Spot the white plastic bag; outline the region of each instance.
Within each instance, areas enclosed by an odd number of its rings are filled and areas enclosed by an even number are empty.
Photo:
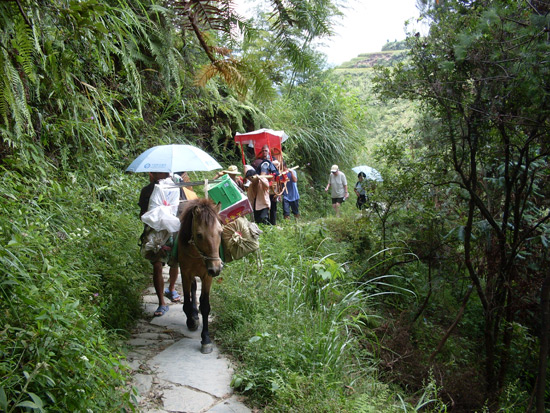
[[[172,180],[169,178],[159,181],[159,183],[155,185],[149,201],[148,212],[159,206],[169,206],[171,209],[171,214],[175,216],[177,213],[178,208],[180,199],[180,191],[179,187],[175,187]]]
[[[159,232],[155,231],[149,232],[145,242],[142,247],[142,254],[147,257],[147,253],[151,252],[156,255],[160,251],[163,246],[165,246],[171,235],[171,233],[165,230]]]
[[[172,207],[170,206],[160,205],[150,210],[142,215],[141,220],[146,224],[152,228],[157,231],[166,230],[171,233],[174,232],[178,232],[180,228],[180,220],[176,216],[172,214]]]
[[[142,215],[141,220],[156,231],[166,230],[171,233],[179,231],[180,227],[180,220],[176,217],[180,200],[180,191],[178,187],[174,187],[172,179],[166,178],[155,185],[150,198],[148,206],[148,211]]]

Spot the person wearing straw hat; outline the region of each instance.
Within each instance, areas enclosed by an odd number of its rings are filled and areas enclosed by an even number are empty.
[[[225,170],[223,170],[217,173],[214,179],[216,179],[226,174],[235,182],[237,186],[241,191],[245,192],[245,190],[243,180],[240,176],[241,174],[238,169],[239,168],[235,165],[231,165]]]
[[[332,206],[334,210],[337,217],[340,217],[340,206],[349,196],[346,176],[339,169],[338,165],[332,165],[331,172],[328,183],[325,189],[326,193],[331,187]]]

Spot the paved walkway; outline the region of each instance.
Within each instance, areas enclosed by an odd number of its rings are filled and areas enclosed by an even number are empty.
[[[133,384],[139,392],[138,401],[138,412],[233,413],[250,413],[251,411],[234,395],[230,386],[233,370],[228,359],[220,354],[215,344],[212,353],[203,355],[200,351],[200,336],[202,325],[194,332],[189,331],[185,324],[185,318],[181,303],[172,303],[166,298],[170,310],[162,317],[151,317],[159,304],[152,285],[146,292],[143,298],[144,312],[148,318],[140,321],[127,344],[131,349],[128,355],[128,364],[133,371]],[[181,285],[179,278],[175,288],[181,294]],[[164,272],[165,281],[169,279],[167,267]],[[198,283],[197,300],[200,293],[200,279]]]

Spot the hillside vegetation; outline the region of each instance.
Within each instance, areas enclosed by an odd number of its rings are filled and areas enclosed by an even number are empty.
[[[361,54],[351,60],[340,65],[337,70],[346,69],[350,69],[372,68],[376,66],[394,66],[398,63],[404,61],[407,57],[407,50],[392,50],[390,51],[386,51],[366,53]]]
[[[341,68],[328,71],[313,44],[329,35],[340,12],[334,0],[271,2],[248,22],[231,13],[232,1],[81,0],[48,0],[41,2],[0,2],[0,252],[0,410],[8,412],[114,412],[137,410],[134,392],[126,387],[130,372],[124,366],[124,337],[141,315],[140,293],[151,280],[151,265],[140,256],[137,242],[143,226],[138,217],[137,197],[148,176],[123,173],[132,160],[151,146],[173,143],[202,147],[224,166],[241,164],[241,149],[234,144],[234,134],[266,127],[285,131],[290,137],[283,146],[286,162],[298,168],[301,219],[262,228],[260,268],[251,256],[229,264],[213,289],[214,339],[236,362],[233,386],[251,406],[266,411],[342,412],[447,411],[461,412],[534,411],[541,413],[550,408],[548,365],[550,286],[548,245],[550,237],[549,171],[550,99],[547,5],[543,2],[445,0],[423,3],[423,18],[432,23],[429,34],[388,45],[384,52],[363,55]],[[368,208],[362,215],[355,207],[355,193],[342,205],[342,218],[335,217],[325,188],[331,165],[336,163],[347,176],[350,190],[357,178],[350,168],[364,164],[379,169],[384,181],[368,182]],[[190,173],[193,181],[211,177],[213,173]]]

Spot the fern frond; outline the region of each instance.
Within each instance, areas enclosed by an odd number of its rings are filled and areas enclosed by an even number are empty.
[[[208,29],[230,33],[230,26],[233,21],[232,17],[233,13],[229,3],[225,0],[172,0],[167,2],[173,10],[182,18],[178,23],[184,28],[191,29],[191,21],[200,26],[204,31]]]
[[[247,82],[240,72],[237,67],[237,62],[233,59],[227,59],[225,60],[221,60],[214,63],[217,67],[220,74],[228,85],[233,88],[237,90],[240,94],[243,94],[243,91],[246,91]]]
[[[32,83],[36,82],[36,74],[34,70],[34,63],[32,59],[33,45],[33,32],[23,19],[18,19],[15,25],[14,41],[13,44],[17,52],[17,60],[23,69],[28,78]]]
[[[9,83],[9,87],[5,89],[9,92],[11,98],[9,103],[14,117],[17,134],[25,132],[32,133],[33,129],[30,113],[28,109],[24,86],[17,70],[13,67],[9,61],[5,60],[4,75]]]
[[[256,61],[252,61],[249,59],[244,59],[239,61],[237,66],[241,73],[248,79],[251,86],[251,91],[258,100],[264,101],[270,101],[276,97],[276,92],[273,86],[273,83],[266,74],[261,65]]]
[[[213,78],[218,74],[218,70],[216,66],[212,63],[207,65],[202,66],[198,72],[195,78],[195,84],[201,87],[205,87],[209,80]]]

